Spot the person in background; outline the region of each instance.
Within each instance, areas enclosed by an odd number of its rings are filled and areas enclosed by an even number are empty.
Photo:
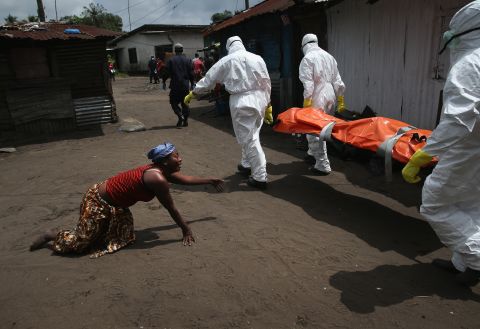
[[[303,93],[304,99],[303,107],[311,107],[324,110],[328,114],[334,115],[335,105],[337,106],[337,111],[341,113],[345,109],[343,96],[345,90],[345,86],[338,71],[336,59],[318,46],[318,40],[316,34],[307,34],[303,37],[301,46],[304,56],[299,66],[299,78],[303,85],[304,91]],[[309,169],[313,172],[320,175],[328,175],[331,171],[330,165],[327,153],[326,141],[320,141],[319,136],[307,135],[308,148],[306,161],[310,159],[316,163]]]
[[[213,58],[209,53],[210,52],[205,51],[205,57],[204,62],[205,72],[206,72],[212,67],[214,63]]]
[[[227,40],[226,47],[228,54],[211,67],[203,79],[199,81],[193,91],[184,98],[187,105],[195,95],[207,93],[215,87],[217,83],[223,84],[230,95],[229,103],[233,126],[236,138],[242,149],[241,161],[237,168],[243,174],[251,174],[247,182],[249,186],[265,190],[267,183],[266,158],[260,143],[260,132],[264,119],[269,124],[273,122],[272,111],[270,104],[271,82],[265,62],[261,57],[246,50],[240,37],[234,36]]]
[[[445,46],[449,46],[451,67],[446,80],[443,92],[443,113],[439,124],[433,131],[425,146],[414,154],[402,171],[403,178],[410,183],[416,183],[422,180],[418,176],[421,167],[429,163],[435,155],[439,162],[424,182],[420,212],[428,221],[440,239],[452,252],[451,260],[435,259],[432,264],[456,274],[456,280],[463,285],[472,286],[480,281],[480,98],[480,1],[476,0],[470,3],[459,10],[452,18],[449,26],[450,30],[444,34]]]
[[[157,84],[156,71],[156,61],[154,56],[151,56],[151,57],[148,63],[149,77],[149,81],[151,84],[153,80],[155,84],[156,82]]]
[[[177,115],[178,119],[176,126],[179,127],[188,127],[189,107],[184,102],[184,97],[189,94],[190,87],[193,87],[194,81],[192,63],[183,53],[183,44],[177,43],[174,47],[175,55],[167,63],[167,67],[170,78],[170,103],[175,114]]]
[[[194,62],[199,58],[199,54],[197,52],[196,54],[195,52],[194,57],[192,60],[192,66]]]
[[[134,242],[135,238],[134,232],[133,217],[129,207],[140,201],[147,202],[156,197],[182,231],[184,245],[190,245],[195,241],[192,231],[181,215],[174,203],[170,190],[170,183],[186,185],[211,185],[219,192],[223,191],[223,180],[216,178],[205,178],[184,175],[180,172],[182,161],[177,150],[173,144],[166,142],[151,149],[146,156],[153,162],[118,174],[100,183],[94,184],[86,193],[83,198],[80,210],[80,218],[75,228],[71,230],[51,230],[38,237],[30,247],[31,251],[41,248],[52,240],[54,244],[49,247],[58,254],[93,252],[92,258],[99,257],[108,253],[112,253]]]
[[[156,61],[156,65],[157,79],[162,79],[162,86],[163,90],[166,90],[166,67],[164,62],[159,56]]]
[[[194,59],[193,62],[194,79],[195,83],[197,82],[203,77],[205,70],[204,62],[202,57],[201,57]]]
[[[111,61],[108,65],[109,76],[112,81],[115,81],[115,72],[116,74],[115,70],[114,65]]]

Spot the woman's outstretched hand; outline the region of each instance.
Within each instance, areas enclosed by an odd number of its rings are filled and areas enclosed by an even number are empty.
[[[219,192],[223,192],[224,190],[224,181],[222,179],[214,178],[209,179],[211,180],[210,184],[214,186],[215,189]]]
[[[182,230],[183,232],[183,245],[186,246],[191,246],[193,241],[194,243],[195,241],[192,231],[189,229],[185,229],[187,230]]]

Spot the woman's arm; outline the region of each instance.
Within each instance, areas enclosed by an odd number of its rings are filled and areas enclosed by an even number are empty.
[[[191,176],[185,175],[179,172],[175,172],[169,176],[169,180],[173,183],[184,185],[205,185],[209,184],[213,186],[217,191],[222,192],[223,190],[223,180],[218,178],[209,177],[205,178],[195,176]]]
[[[191,230],[188,225],[184,220],[175,205],[170,193],[170,189],[168,181],[157,171],[148,171],[144,173],[144,181],[148,188],[152,189],[154,191],[155,195],[164,208],[165,207],[176,224],[182,229],[183,237],[183,245],[190,245],[195,241]]]

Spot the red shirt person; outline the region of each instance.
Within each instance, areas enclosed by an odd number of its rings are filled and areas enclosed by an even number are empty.
[[[51,230],[38,237],[29,248],[33,251],[40,248],[50,241],[54,241],[50,248],[55,252],[61,254],[93,252],[92,257],[99,257],[105,254],[114,252],[134,242],[135,238],[132,214],[128,208],[139,201],[147,202],[156,197],[182,231],[184,245],[190,245],[195,241],[191,230],[177,209],[170,193],[170,183],[186,185],[197,185],[210,184],[218,191],[223,191],[223,183],[221,179],[211,177],[205,178],[183,175],[180,171],[182,160],[172,143],[163,143],[151,149],[147,156],[153,162],[118,174],[100,183],[94,184],[85,194],[81,205],[79,221],[73,230]]]
[[[193,62],[194,78],[195,82],[198,82],[203,76],[205,71],[205,67],[203,62],[203,58],[201,57],[194,59]]]

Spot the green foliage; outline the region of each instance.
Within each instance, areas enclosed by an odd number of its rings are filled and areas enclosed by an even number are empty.
[[[84,24],[81,17],[74,15],[70,16],[65,16],[60,18],[60,21],[63,21],[67,23],[68,24]]]
[[[12,16],[10,13],[8,16],[4,18],[5,22],[5,24],[13,24],[17,22],[18,22],[18,17],[16,16]]]
[[[38,22],[38,17],[33,15],[29,15],[26,19],[19,20],[17,16],[14,16],[10,14],[8,16],[4,18],[5,24],[10,25],[12,25],[18,23],[23,24],[31,22]]]
[[[38,22],[39,19],[38,16],[32,15],[28,15],[27,20],[29,22]]]
[[[226,10],[222,13],[216,13],[211,16],[211,19],[212,23],[217,23],[233,16],[232,12],[228,10]]]
[[[121,32],[123,24],[120,16],[109,13],[101,4],[91,2],[88,6],[84,7],[80,16],[74,15],[61,17],[59,21],[63,21],[69,24],[82,24],[94,26],[106,29],[108,30]],[[19,21],[17,17],[10,14],[4,18],[5,24],[9,24],[33,22],[38,22],[38,16],[30,15],[25,19]]]
[[[113,56],[111,54],[107,54],[107,62],[113,64],[115,64],[115,60]]]
[[[75,15],[62,17],[61,20],[66,22],[70,24],[82,24],[94,26],[110,30],[115,31],[121,32],[123,24],[120,16],[109,13],[106,10],[101,4],[91,2],[88,6],[84,7],[80,17]]]

